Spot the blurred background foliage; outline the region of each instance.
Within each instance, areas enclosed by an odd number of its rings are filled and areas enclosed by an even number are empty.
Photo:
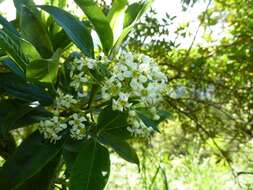
[[[165,98],[165,104],[172,117],[160,127],[162,133],[155,135],[153,139],[131,143],[138,147],[141,160],[140,174],[137,167],[120,160],[115,154],[112,158],[112,174],[107,189],[115,189],[180,190],[253,190],[253,184],[253,102],[253,0],[206,0],[207,8],[199,17],[199,27],[194,31],[189,31],[189,23],[185,23],[179,26],[175,32],[177,37],[173,39],[168,37],[172,34],[168,27],[174,23],[175,16],[168,14],[161,20],[158,19],[156,11],[151,9],[137,25],[131,34],[125,46],[132,51],[147,54],[155,59],[164,71],[168,74],[170,91]],[[186,11],[200,2],[196,0],[182,0],[182,9]],[[188,48],[182,47],[179,39],[186,38],[191,32],[192,42]],[[111,5],[108,1],[99,0],[98,3],[103,7],[103,11],[107,12]],[[202,43],[196,43],[196,37],[201,29],[203,30]]]

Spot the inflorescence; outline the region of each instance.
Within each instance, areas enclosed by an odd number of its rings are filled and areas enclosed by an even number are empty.
[[[100,68],[100,66],[106,66],[106,71],[102,80],[98,82],[101,89],[101,101],[112,101],[112,109],[122,112],[127,112],[128,114],[127,122],[129,124],[127,128],[134,136],[143,137],[149,136],[154,129],[150,126],[146,126],[146,125],[137,114],[139,108],[148,110],[152,117],[151,120],[159,120],[160,118],[156,109],[158,103],[162,100],[162,96],[166,89],[166,85],[167,79],[165,74],[160,70],[158,65],[148,56],[123,52],[118,59],[112,60],[105,58],[98,60],[82,57],[74,60],[70,66],[69,71],[69,77],[71,80],[69,86],[73,89],[74,95],[67,93],[65,93],[61,90],[57,90],[57,94],[53,106],[47,109],[53,113],[52,118],[40,122],[39,127],[40,132],[43,134],[44,138],[54,142],[62,138],[61,134],[64,130],[69,129],[70,137],[76,140],[81,140],[88,136],[87,129],[91,121],[86,112],[80,109],[76,109],[82,98],[88,96],[89,88],[84,88],[94,81],[94,76],[91,72]],[[63,117],[61,113],[68,110],[72,110],[71,114]]]

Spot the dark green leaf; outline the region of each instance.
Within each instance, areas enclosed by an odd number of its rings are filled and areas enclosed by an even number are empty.
[[[16,8],[16,10],[18,15],[21,15],[22,9],[25,6],[26,7],[34,13],[32,14],[35,14],[38,18],[40,17],[39,14],[40,16],[38,9],[37,11],[36,6],[33,0],[13,0],[14,4]]]
[[[60,54],[60,50],[57,50],[52,57],[53,58],[47,59],[41,59],[35,60],[28,64],[26,70],[26,74],[27,78],[33,81],[45,82],[46,83],[54,83],[57,77],[58,67]]]
[[[100,113],[98,117],[98,128],[105,130],[111,129],[118,128],[126,127],[127,125],[127,121],[126,121],[128,114],[125,112],[116,111],[112,110],[110,106],[109,106],[105,108],[100,112]]]
[[[127,161],[139,165],[139,160],[137,155],[135,151],[125,140],[120,137],[112,135],[108,133],[102,133],[99,138],[100,141],[104,144],[111,146],[115,152],[119,154],[119,156],[120,156]]]
[[[58,32],[53,36],[52,41],[54,48],[54,49],[58,49],[59,48],[63,50],[71,44],[71,41],[67,35],[64,30],[62,30]]]
[[[128,139],[133,137],[129,131],[127,129],[128,124],[127,121],[128,114],[125,112],[116,111],[112,110],[111,106],[108,106],[101,111],[98,117],[98,127],[101,133],[102,132],[106,132],[119,137],[123,139]]]
[[[8,73],[4,74],[0,74],[0,82],[1,80],[0,86],[0,90],[1,88],[5,90],[7,94],[15,97],[20,100],[22,100],[28,102],[38,101],[43,105],[49,105],[51,104],[53,100],[51,96],[49,96],[45,90],[37,86],[30,84],[26,83],[25,81],[18,77],[12,74]]]
[[[104,52],[107,54],[110,50],[113,44],[113,34],[109,23],[107,19],[102,11],[93,0],[75,0],[75,1],[83,11],[89,19],[94,26],[95,29],[100,39],[101,43],[103,47]]]
[[[36,131],[26,139],[23,142],[14,153],[4,164],[0,171],[0,187],[6,190],[10,190],[15,188],[23,184],[27,180],[36,174],[50,162],[58,153],[62,149],[63,141],[59,141],[54,144],[45,141],[38,131]]]
[[[5,18],[0,15],[0,25],[2,25],[3,29],[5,32],[10,34],[11,33],[17,36],[19,36],[19,34],[10,22],[8,22]]]
[[[38,6],[53,16],[56,21],[64,30],[69,37],[84,54],[89,57],[94,57],[94,48],[93,43],[90,32],[89,31],[84,25],[84,24],[74,17],[74,16],[67,12],[63,10],[56,7],[44,5],[45,6]]]
[[[10,112],[6,115],[1,123],[1,128],[4,135],[5,135],[11,130],[16,128],[15,125],[17,121],[33,110],[35,109],[27,105],[23,105],[23,106],[18,108],[17,110]]]
[[[53,189],[53,183],[57,173],[56,173],[58,168],[61,157],[61,152],[50,161],[50,162],[35,175],[29,179],[24,182],[21,186],[15,189],[16,190],[27,190],[33,187],[33,190],[46,190]]]
[[[107,149],[98,143],[92,140],[84,144],[76,160],[73,167],[70,178],[70,190],[103,190],[107,182],[109,176],[110,170],[110,162],[109,153]]]
[[[42,56],[42,57],[47,58],[48,58],[52,55],[53,49],[53,47],[47,32],[40,19],[37,18],[32,11],[27,8],[28,7],[23,6],[22,9],[20,17],[20,24],[21,32],[25,39],[26,39],[32,43],[37,49]]]
[[[25,75],[23,71],[17,66],[15,62],[14,63],[11,59],[7,59],[3,61],[3,64],[7,66],[10,70],[18,76],[23,79],[25,79]]]
[[[67,169],[66,174],[69,175],[70,175],[72,169],[79,152],[84,144],[85,143],[87,143],[87,141],[77,141],[70,138],[69,137],[64,145],[63,153],[63,157],[66,164]]]

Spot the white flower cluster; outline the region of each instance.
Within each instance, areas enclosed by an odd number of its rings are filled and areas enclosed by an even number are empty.
[[[74,113],[70,118],[72,119],[68,122],[72,127],[70,131],[70,136],[74,139],[78,140],[82,140],[85,137],[86,133],[86,127],[84,123],[86,120],[86,118],[77,114],[78,113]]]
[[[49,139],[52,142],[54,142],[61,139],[62,136],[60,134],[63,130],[67,129],[68,125],[70,128],[70,134],[71,138],[78,140],[80,140],[84,138],[86,134],[86,129],[85,124],[86,118],[80,113],[74,113],[70,116],[66,118],[66,117],[59,116],[61,111],[63,111],[75,106],[78,102],[78,100],[73,98],[73,96],[68,94],[64,94],[60,91],[58,91],[54,106],[50,111],[53,113],[53,117],[48,120],[42,121],[40,123],[39,131],[42,133],[45,139]]]
[[[55,115],[50,119],[49,120],[41,121],[39,125],[40,125],[39,130],[43,135],[45,139],[49,139],[51,143],[61,139],[61,135],[59,135],[60,132],[67,128],[67,124],[64,122],[64,118],[60,117]]]
[[[75,107],[79,103],[79,99],[70,94],[66,94],[59,90],[57,90],[57,95],[54,103],[52,107],[48,109],[53,113],[53,117],[47,120],[40,122],[39,126],[39,130],[43,135],[45,139],[49,139],[51,143],[61,139],[63,137],[59,134],[70,126],[70,137],[76,140],[82,140],[86,135],[86,129],[85,122],[87,121],[80,111],[80,113],[74,113],[68,117],[63,117],[58,115],[65,110],[67,111],[71,108]],[[71,65],[70,70],[70,77],[71,79],[70,86],[76,91],[79,98],[83,97],[86,93],[83,91],[83,87],[88,81],[90,77],[84,73],[85,67],[89,69],[94,69],[96,61],[92,59],[84,58],[75,59]]]
[[[91,120],[89,117],[78,108],[81,102],[82,98],[88,94],[89,86],[95,82],[101,83],[102,101],[112,100],[112,109],[114,110],[125,111],[129,113],[127,121],[131,126],[127,128],[134,136],[147,137],[153,130],[152,126],[147,126],[142,120],[136,112],[140,108],[147,110],[153,120],[159,120],[159,116],[155,108],[162,98],[162,95],[166,88],[167,79],[165,74],[161,72],[159,68],[152,59],[144,55],[132,55],[134,54],[124,52],[118,59],[109,61],[106,57],[103,57],[99,60],[90,59],[82,57],[74,60],[72,64],[68,65],[70,82],[70,86],[74,90],[74,94],[67,94],[57,89],[57,95],[53,106],[49,109],[53,114],[52,118],[45,121],[41,121],[39,130],[44,136],[44,138],[48,139],[52,142],[59,140],[63,131],[68,128],[70,137],[76,140],[81,140],[88,136],[87,131],[87,127]],[[98,80],[94,77],[98,74],[102,78],[106,77],[104,81]]]
[[[90,80],[89,74],[88,76],[84,71],[86,66],[89,69],[94,69],[96,62],[96,60],[87,58],[80,57],[82,58],[78,59],[76,58],[71,65],[70,77],[72,80],[70,84],[70,86],[74,88],[79,94],[81,97],[83,94],[82,95],[83,91],[82,87]]]
[[[134,55],[130,53],[123,53],[115,64],[111,66],[111,71],[112,75],[106,79],[102,87],[102,97],[107,100],[112,99],[112,106],[113,110],[125,111],[134,110],[135,106],[133,102],[138,102],[144,105],[144,107],[148,108],[154,116],[153,120],[154,119],[158,121],[159,117],[154,111],[154,107],[157,106],[157,103],[162,100],[162,95],[166,88],[167,76],[162,72],[161,72],[158,66],[150,57],[143,55]],[[128,120],[132,124],[132,128],[127,129],[135,135],[142,136],[146,136],[147,132],[143,129],[150,131],[153,129],[144,124],[137,116],[129,116]]]

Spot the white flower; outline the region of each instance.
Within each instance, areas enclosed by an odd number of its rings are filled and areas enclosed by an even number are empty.
[[[82,140],[85,137],[86,133],[86,127],[84,123],[82,123],[86,121],[86,118],[77,114],[78,113],[74,113],[71,117],[71,120],[69,120],[68,124],[72,126],[72,128],[70,130],[70,136],[74,139],[78,140]]]
[[[129,111],[129,116],[132,117],[136,116],[136,111],[132,110]]]
[[[128,60],[126,60],[126,64],[130,69],[131,70],[137,70],[138,68],[137,62],[136,64],[135,62]]]
[[[131,94],[125,93],[120,92],[119,94],[119,98],[117,100],[113,99],[113,104],[112,106],[113,110],[117,110],[122,111],[127,109],[131,107],[130,106],[133,104],[128,102],[128,99],[130,95]]]
[[[88,58],[87,61],[87,67],[90,69],[94,69],[96,61],[96,60]]]
[[[60,95],[56,97],[55,103],[57,108],[69,108],[73,105],[77,103],[77,99],[76,101],[73,96],[68,94],[64,95],[65,94],[58,94]]]
[[[138,79],[141,83],[143,83],[147,82],[147,77],[143,75],[140,75]]]
[[[132,88],[133,92],[136,92],[134,93],[135,95],[137,91],[140,91],[144,88],[142,84],[137,81],[137,79],[133,78],[130,83],[130,87]]]
[[[81,123],[87,120],[84,118],[86,117],[80,116],[76,113],[75,113],[70,117],[72,118],[69,122],[68,121],[69,125],[76,127],[84,127],[85,126],[84,123]]]
[[[149,64],[152,60],[149,56],[143,55],[142,54],[142,59],[143,63],[148,63]]]
[[[84,84],[84,83],[88,82],[88,80],[86,76],[85,76],[83,72],[78,73],[80,74],[73,75],[72,80],[70,84],[70,86],[74,88],[74,89],[78,91]]]
[[[62,137],[63,136],[59,135],[60,132],[67,128],[67,124],[64,123],[61,118],[57,116],[54,116],[48,120],[42,121],[39,124],[39,129],[40,133],[42,133],[45,139],[49,139],[51,143],[52,142],[56,142],[56,141],[61,139]]]
[[[142,72],[146,73],[147,74],[150,70],[150,65],[146,63],[143,63],[139,65],[139,71]]]

